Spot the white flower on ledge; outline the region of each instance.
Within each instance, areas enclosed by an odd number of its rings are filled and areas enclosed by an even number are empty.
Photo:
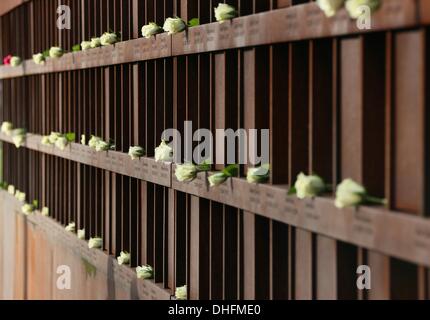
[[[187,285],[185,285],[181,287],[177,287],[175,291],[175,296],[177,300],[186,300],[187,298]]]
[[[49,51],[49,56],[52,58],[59,58],[63,56],[64,52],[62,48],[54,46],[55,47],[51,47]]]
[[[90,249],[93,248],[101,248],[102,246],[102,238],[96,237],[94,238],[90,238],[88,242],[88,246]]]
[[[15,197],[18,201],[23,202],[25,202],[26,198],[26,194],[25,193],[18,190],[16,190]]]
[[[25,130],[21,128],[13,130],[12,135],[12,140],[16,148],[19,148],[25,144],[26,136]]]
[[[97,152],[108,151],[110,148],[110,144],[104,141],[98,141],[95,147],[95,149]]]
[[[56,140],[55,145],[57,148],[63,151],[64,151],[68,144],[68,141],[66,137],[62,136],[63,137],[60,137]]]
[[[13,128],[13,124],[11,122],[5,121],[4,121],[1,126],[1,132],[7,135],[7,136],[11,136],[12,134]]]
[[[105,32],[100,38],[100,42],[102,46],[106,46],[114,44],[119,41],[118,35],[115,33]]]
[[[218,186],[225,182],[229,176],[222,172],[217,172],[208,177],[208,180],[211,188],[212,187]]]
[[[91,48],[96,48],[101,46],[101,41],[99,37],[95,37],[91,39],[91,43],[90,44]]]
[[[49,136],[43,136],[41,140],[41,144],[45,146],[49,146],[51,145],[50,138]]]
[[[300,199],[311,198],[319,195],[325,191],[326,187],[324,182],[322,178],[316,175],[310,175],[308,176],[301,172],[297,177],[295,185],[295,190],[298,198]]]
[[[77,233],[77,235],[78,239],[83,240],[85,239],[85,229],[79,229]]]
[[[49,208],[45,206],[45,207],[42,208],[41,212],[42,216],[49,216]]]
[[[71,232],[74,233],[75,231],[76,226],[75,222],[70,222],[65,228],[65,229],[67,232]]]
[[[55,144],[58,139],[62,136],[61,133],[57,132],[51,132],[51,134],[49,136],[49,141],[51,144]]]
[[[32,56],[33,62],[38,65],[41,65],[45,63],[45,56],[41,53],[37,53]]]
[[[236,17],[237,13],[236,9],[232,6],[228,4],[223,3],[219,3],[217,7],[214,10],[216,20],[221,23],[225,22],[226,20],[230,20]]]
[[[185,30],[187,26],[185,22],[180,18],[178,17],[174,17],[176,18],[167,18],[163,26],[164,31],[168,32],[169,36],[170,35],[181,32]]]
[[[347,0],[345,4],[345,7],[349,14],[352,19],[357,19],[363,14],[363,10],[364,6],[369,8],[371,12],[373,12],[378,9],[382,1],[378,0]]]
[[[149,24],[143,26],[141,30],[142,34],[142,36],[148,39],[155,35],[160,33],[163,32],[163,29],[154,22],[150,22]]]
[[[387,204],[386,200],[374,197],[368,195],[366,190],[363,186],[356,182],[351,179],[345,179],[337,186],[336,193],[335,206],[340,209],[348,207],[357,207],[362,204],[370,204],[385,205]]]
[[[266,182],[269,178],[269,172],[270,174],[269,165],[262,165],[261,167],[249,168],[247,172],[247,181],[250,183],[262,183]]]
[[[81,43],[81,47],[83,51],[93,48],[91,46],[91,41],[82,41]]]
[[[21,58],[17,56],[13,56],[11,59],[10,63],[12,67],[16,67],[20,65],[21,65],[22,62]]]
[[[120,254],[121,255],[117,257],[117,261],[119,265],[128,265],[130,262],[130,253],[129,253],[125,251],[121,251]]]
[[[33,205],[29,204],[24,204],[21,208],[22,213],[26,215],[27,215],[31,214],[34,210],[34,209]]]
[[[88,146],[91,148],[95,149],[97,145],[97,143],[101,141],[101,138],[96,136],[91,136],[90,140],[88,142]]]
[[[137,266],[136,269],[137,278],[140,279],[152,279],[153,277],[153,272],[154,274],[153,268],[149,265],[144,265],[142,266]]]
[[[80,141],[82,145],[86,145],[86,137],[83,133],[81,136],[81,141]]]
[[[155,149],[155,160],[156,162],[160,161],[171,162],[173,159],[173,149],[168,145],[167,145],[166,141],[162,140],[161,144],[157,147]]]
[[[342,6],[343,5],[345,0],[317,0],[317,4],[327,17],[333,17],[336,13]]]
[[[144,156],[145,152],[143,148],[139,146],[133,146],[129,148],[129,150],[128,154],[131,158],[133,160],[139,159],[140,157]]]
[[[187,163],[183,164],[179,164],[176,166],[175,175],[178,181],[181,182],[189,182],[196,178],[198,171],[198,170],[197,166],[191,163]]]
[[[15,195],[16,191],[16,190],[14,185],[9,185],[7,190],[10,195]]]

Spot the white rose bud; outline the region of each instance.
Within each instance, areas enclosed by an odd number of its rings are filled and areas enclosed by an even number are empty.
[[[116,33],[112,33],[106,32],[100,38],[100,42],[102,46],[106,46],[111,45],[119,41],[118,37]]]
[[[164,140],[163,140],[159,146],[155,148],[155,161],[164,161],[171,162],[173,159],[173,149],[169,146],[168,146]]]
[[[92,136],[88,142],[88,146],[94,149],[95,149],[98,143],[99,141],[100,143],[101,139],[100,137]]]
[[[140,279],[152,279],[153,277],[153,268],[149,265],[142,265],[144,266],[140,266],[136,267],[137,278]]]
[[[92,42],[90,41],[82,41],[81,43],[81,47],[83,51],[93,48],[91,46]]]
[[[145,153],[143,148],[139,146],[134,146],[129,148],[129,152],[128,153],[132,160],[135,160],[143,156],[144,156]]]
[[[104,151],[108,151],[110,147],[109,143],[102,141],[98,141],[100,142],[97,142],[95,149],[98,152]]]
[[[187,286],[185,285],[181,287],[177,287],[175,292],[175,296],[177,300],[186,300],[187,298]]]
[[[25,193],[18,190],[17,190],[15,194],[15,198],[19,201],[21,202],[25,202],[26,198],[26,194]]]
[[[227,180],[228,176],[222,172],[218,172],[208,177],[208,180],[211,188],[212,187],[217,186],[223,183]]]
[[[76,226],[75,222],[70,222],[65,228],[65,229],[67,232],[71,232],[74,233],[75,231]]]
[[[351,179],[345,179],[342,183],[337,186],[336,195],[335,205],[337,208],[354,207],[358,206],[365,201],[366,191],[364,187]]]
[[[101,46],[101,42],[100,38],[96,37],[94,38],[92,38],[90,43],[90,47],[92,48],[96,48]]]
[[[130,263],[130,254],[128,252],[122,251],[120,252],[120,256],[117,257],[118,264],[121,265],[126,265]]]
[[[83,240],[85,240],[85,229],[79,229],[77,233],[77,235],[78,239]]]
[[[371,11],[372,12],[379,8],[380,4],[380,0],[347,0],[345,6],[345,7],[349,14],[351,18],[356,19],[360,17],[363,13],[362,7],[365,6],[369,7]]]
[[[150,23],[142,27],[141,32],[142,32],[142,36],[148,39],[149,38],[159,33],[163,32],[163,29],[154,22],[150,22]]]
[[[335,15],[337,11],[341,8],[344,2],[344,0],[317,0],[317,3],[320,8],[325,14],[327,17],[331,17]]]
[[[41,140],[41,144],[47,146],[51,145],[50,138],[49,136],[43,136]]]
[[[64,151],[68,144],[68,140],[64,137],[60,137],[56,140],[55,145],[56,147],[61,150]]]
[[[20,57],[16,56],[14,56],[12,57],[10,62],[11,66],[16,67],[20,65],[21,65],[22,61]]]
[[[304,199],[309,197],[313,197],[317,196],[322,193],[325,189],[325,185],[323,180],[319,176],[313,175],[306,176],[304,173],[300,173],[297,177],[297,180],[295,184],[296,194],[299,199]]]
[[[102,238],[101,238],[95,237],[97,238],[90,238],[88,242],[88,246],[90,249],[93,248],[101,248],[102,246]]]
[[[198,169],[196,165],[189,163],[185,163],[187,164],[178,164],[175,171],[175,175],[178,181],[181,182],[189,182],[196,178],[197,172],[198,174]]]
[[[2,123],[1,128],[1,132],[9,136],[12,135],[13,128],[13,124],[10,122],[5,121],[5,122]]]
[[[37,53],[32,56],[33,60],[34,63],[40,65],[45,63],[45,58],[43,54],[41,53]]]
[[[62,136],[61,133],[55,132],[51,132],[51,134],[49,136],[49,141],[51,144],[55,144],[58,138],[60,138]]]
[[[214,9],[215,15],[216,20],[221,23],[222,23],[227,20],[234,19],[237,15],[236,9],[232,6],[227,4],[221,3],[219,3],[217,8]]]
[[[15,186],[13,185],[9,185],[8,188],[8,193],[12,195],[15,195],[16,189],[15,191]]]
[[[81,136],[81,143],[82,145],[86,145],[86,137],[83,133]]]
[[[24,204],[21,208],[22,214],[23,212],[26,216],[27,215],[31,214],[34,210],[33,206],[29,204]]]
[[[247,181],[250,183],[262,183],[266,182],[269,178],[269,169],[263,166],[259,167],[253,168],[248,168],[247,177]]]
[[[186,29],[186,25],[184,21],[180,18],[176,17],[177,18],[167,18],[163,26],[164,31],[168,32],[169,35],[181,32],[185,30]]]
[[[20,134],[18,135],[14,135],[12,139],[13,142],[16,148],[19,148],[25,144],[25,136],[24,134]]]
[[[43,216],[49,216],[49,208],[47,207],[43,207],[41,213]]]
[[[58,58],[62,57],[64,53],[63,51],[64,50],[59,47],[51,47],[49,51],[49,56],[52,58]]]

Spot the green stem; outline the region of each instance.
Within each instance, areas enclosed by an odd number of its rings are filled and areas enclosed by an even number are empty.
[[[388,203],[386,199],[379,198],[370,196],[366,196],[366,202],[373,204],[382,205],[386,206]]]

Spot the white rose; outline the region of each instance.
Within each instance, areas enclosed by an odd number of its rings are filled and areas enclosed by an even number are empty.
[[[15,191],[15,186],[13,185],[9,185],[8,188],[8,193],[12,195],[15,195],[16,189]]]
[[[92,38],[90,44],[91,48],[96,48],[101,46],[101,42],[100,38],[96,37],[94,38]]]
[[[111,33],[105,32],[100,38],[100,42],[102,46],[106,46],[111,45],[119,41],[118,36],[117,37],[116,33]]]
[[[248,169],[247,174],[247,181],[250,183],[262,183],[266,182],[269,178],[269,169],[264,166],[260,166],[262,167],[250,168]]]
[[[317,3],[320,8],[325,14],[327,17],[331,17],[335,15],[337,11],[341,8],[345,0],[317,0]]]
[[[81,43],[81,47],[83,51],[87,50],[92,48],[91,44],[93,43],[90,41],[82,41]]]
[[[198,169],[196,165],[189,163],[185,163],[187,164],[178,164],[175,171],[175,175],[178,181],[181,182],[189,182],[196,178],[197,172],[198,174]]]
[[[110,147],[109,143],[108,143],[104,141],[98,141],[95,147],[96,152],[107,151],[111,148]]]
[[[300,173],[297,178],[295,185],[296,192],[299,199],[304,199],[310,197],[314,197],[322,193],[325,189],[325,185],[323,180],[319,176],[313,175],[306,176],[304,173]]]
[[[85,229],[79,229],[77,233],[77,235],[78,239],[83,240],[85,239]]]
[[[208,180],[211,188],[212,187],[217,186],[223,183],[227,180],[228,176],[222,172],[218,172],[208,177]]]
[[[16,190],[15,197],[18,201],[23,202],[25,202],[26,198],[26,194],[25,193],[18,190]]]
[[[146,38],[150,38],[150,37],[155,35],[163,31],[163,29],[154,22],[150,22],[150,23],[142,27],[141,32],[142,32],[142,36]]]
[[[76,226],[75,222],[70,222],[65,228],[65,229],[67,232],[71,232],[74,233],[75,231]]]
[[[10,122],[9,122],[6,121],[2,123],[1,128],[1,132],[9,136],[12,134],[13,128],[13,124]]]
[[[168,32],[168,34],[173,34],[181,32],[185,30],[186,29],[186,25],[184,21],[180,18],[176,17],[177,18],[167,18],[163,26],[164,31]]]
[[[142,265],[144,266],[140,266],[136,267],[137,278],[140,279],[152,279],[153,277],[153,268],[149,265]]]
[[[364,202],[366,195],[366,191],[364,187],[351,179],[345,179],[342,183],[337,186],[336,195],[335,206],[339,208],[352,207],[357,206]]]
[[[362,6],[366,6],[370,8],[371,12],[375,11],[380,5],[380,0],[347,0],[345,6],[351,18],[356,19],[360,17],[363,13]]]
[[[64,137],[60,137],[56,140],[55,145],[56,147],[61,150],[64,151],[68,144],[68,140]]]
[[[22,61],[20,57],[16,56],[14,56],[12,57],[10,62],[11,66],[16,67],[20,65],[21,65]]]
[[[187,298],[187,286],[185,285],[181,287],[177,287],[175,292],[175,296],[177,300],[186,300]]]
[[[51,144],[55,144],[58,138],[60,138],[62,136],[61,133],[55,132],[51,132],[51,134],[49,136],[49,141]]]
[[[86,145],[86,137],[83,133],[81,136],[81,143],[82,145]]]
[[[100,143],[101,139],[102,138],[95,136],[91,136],[90,140],[88,142],[88,146],[95,149],[99,141]]]
[[[88,242],[88,246],[90,249],[93,248],[101,248],[102,246],[102,238],[101,238],[95,237],[97,238],[90,238]]]
[[[51,144],[49,136],[43,136],[41,140],[41,144],[47,146],[51,145]]]
[[[126,265],[130,263],[130,254],[128,252],[122,251],[120,252],[120,256],[117,257],[118,264],[121,265]]]
[[[43,54],[41,53],[37,53],[32,56],[34,63],[40,65],[45,63],[45,58]]]
[[[63,50],[59,47],[51,47],[49,51],[49,56],[52,58],[58,58],[62,57],[64,53]]]
[[[155,148],[155,161],[164,161],[171,162],[173,159],[173,149],[169,146],[168,146],[164,140],[163,140],[159,146]]]
[[[34,210],[33,206],[29,204],[24,204],[21,208],[22,214],[23,212],[26,216],[27,215],[31,214]]]
[[[12,139],[13,142],[16,148],[19,148],[25,144],[25,136],[24,134],[20,134],[18,135],[14,135]]]
[[[236,9],[232,6],[227,4],[221,3],[219,3],[217,8],[214,9],[215,15],[216,20],[221,23],[225,21],[225,20],[229,20],[235,18],[237,14]]]
[[[47,207],[43,207],[42,211],[41,212],[42,215],[45,216],[49,216],[49,208]]]
[[[130,147],[129,150],[128,155],[132,158],[130,159],[135,160],[143,156],[144,156],[145,153],[143,148],[139,146],[132,146],[134,147]]]

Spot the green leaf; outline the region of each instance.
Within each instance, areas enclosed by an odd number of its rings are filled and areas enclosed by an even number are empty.
[[[81,45],[79,44],[77,44],[72,47],[72,51],[75,52],[81,51]]]
[[[191,19],[188,23],[188,27],[192,27],[199,26],[200,24],[200,22],[199,18],[195,18]]]
[[[42,56],[46,58],[49,57],[49,51],[51,50],[47,49],[41,53],[44,55]]]
[[[66,138],[68,142],[74,142],[76,138],[76,137],[75,133],[71,132],[65,134],[65,138]]]
[[[231,177],[237,176],[239,171],[239,165],[235,164],[231,164],[222,170],[223,173],[228,176]]]
[[[291,187],[288,192],[288,195],[294,195],[298,192],[297,191],[295,187]]]
[[[39,206],[39,201],[35,199],[34,201],[33,199],[32,205],[34,209],[37,209]]]

